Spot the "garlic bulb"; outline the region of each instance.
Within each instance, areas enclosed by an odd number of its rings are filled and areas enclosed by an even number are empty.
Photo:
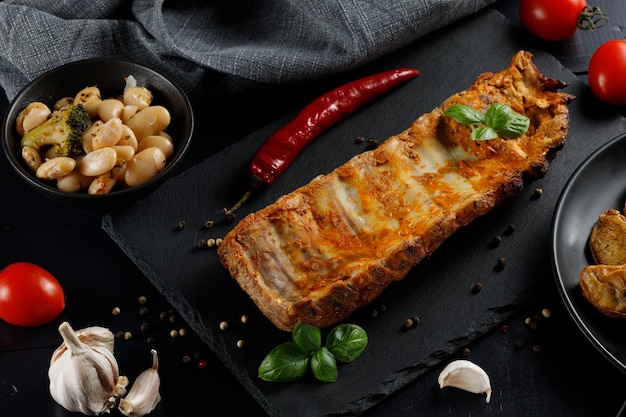
[[[149,413],[154,409],[161,399],[159,391],[160,383],[160,378],[158,372],[158,358],[156,350],[152,349],[153,363],[152,367],[142,372],[137,378],[133,384],[126,398],[121,399],[118,407],[122,414],[129,417],[140,417]]]
[[[449,386],[461,389],[474,393],[486,393],[486,402],[490,403],[491,391],[490,379],[484,370],[474,363],[467,360],[455,360],[447,365],[442,371],[438,378],[440,389]]]
[[[105,347],[113,353],[114,345],[114,335],[110,330],[103,327],[93,326],[74,331],[79,340],[89,346],[98,346]],[[53,353],[51,360],[51,364],[61,355],[67,350],[67,346],[64,341]]]
[[[111,344],[108,338],[108,333],[99,329],[93,329],[81,332],[84,339],[90,343],[85,343],[66,321],[59,326],[59,331],[65,342],[53,353],[48,374],[50,382],[50,393],[55,401],[69,411],[78,412],[88,415],[97,415],[107,412],[114,407],[121,392],[125,392],[123,385],[129,383],[125,377],[120,378],[118,364],[110,348]]]

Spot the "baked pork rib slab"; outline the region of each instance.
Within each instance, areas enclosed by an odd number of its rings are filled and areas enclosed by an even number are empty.
[[[224,238],[217,251],[223,264],[269,320],[282,330],[291,331],[298,322],[305,322],[321,328],[328,327],[344,320],[356,310],[374,300],[389,284],[406,276],[410,269],[435,251],[450,235],[522,189],[526,181],[544,176],[555,151],[563,146],[568,130],[568,105],[574,96],[556,91],[566,84],[543,76],[532,62],[530,52],[520,51],[512,59],[510,67],[498,73],[482,73],[469,89],[453,95],[439,107],[415,120],[407,130],[389,138],[376,149],[359,154],[327,175],[321,175],[266,207],[243,218]],[[503,103],[532,120],[529,130],[517,139],[472,140],[470,127],[462,125],[443,115],[444,110],[454,104],[468,105],[485,112],[492,103]]]

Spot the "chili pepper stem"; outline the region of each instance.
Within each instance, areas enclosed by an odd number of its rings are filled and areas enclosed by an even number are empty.
[[[233,216],[237,209],[239,209],[242,205],[252,194],[254,190],[251,188],[243,195],[241,199],[240,199],[229,209],[224,208],[223,213],[227,216]]]

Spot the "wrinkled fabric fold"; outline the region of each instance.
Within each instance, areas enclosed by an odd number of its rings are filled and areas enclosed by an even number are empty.
[[[0,83],[10,100],[31,80],[47,70],[68,62],[96,56],[117,56],[126,57],[153,67],[172,77],[194,98],[201,98],[208,78],[223,84],[221,90],[225,92],[245,90],[260,85],[280,85],[315,79],[349,70],[398,49],[423,36],[487,6],[495,0],[316,0],[231,0],[227,1],[181,0],[174,1],[158,0],[68,0],[51,2],[47,0],[5,0],[0,3]]]

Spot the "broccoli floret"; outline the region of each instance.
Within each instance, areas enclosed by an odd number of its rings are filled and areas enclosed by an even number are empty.
[[[39,126],[25,133],[22,138],[20,143],[22,147],[27,146],[40,150],[52,146],[54,153],[58,156],[77,156],[83,152],[81,138],[85,130],[91,126],[92,122],[85,108],[80,104],[75,105],[69,105],[59,110],[54,111],[49,119]]]

